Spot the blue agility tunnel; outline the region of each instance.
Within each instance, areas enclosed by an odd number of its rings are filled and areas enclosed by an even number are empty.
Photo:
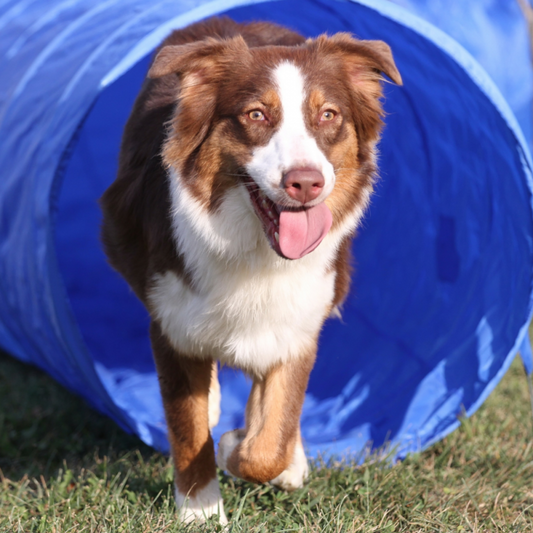
[[[533,234],[531,156],[515,116],[488,75],[465,49],[444,33],[387,0],[284,0],[260,2],[241,0],[92,0],[0,1],[0,346],[17,358],[35,364],[149,444],[164,451],[168,448],[163,411],[149,345],[147,313],[120,277],[107,265],[99,240],[100,213],[96,201],[115,177],[121,133],[153,50],[171,30],[212,15],[226,14],[239,21],[271,20],[288,26],[308,36],[347,30],[364,39],[382,39],[391,44],[405,86],[386,85],[386,128],[380,147],[381,179],[355,244],[356,274],[341,320],[329,320],[320,339],[318,361],[312,374],[302,419],[302,434],[310,453],[358,453],[390,442],[398,458],[426,447],[456,428],[460,412],[473,413],[501,379],[526,337],[532,306]],[[222,370],[223,413],[214,437],[241,425],[249,383],[238,371]]]

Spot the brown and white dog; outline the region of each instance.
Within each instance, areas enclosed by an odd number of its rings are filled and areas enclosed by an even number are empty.
[[[216,465],[238,477],[257,483],[269,482],[288,490],[301,487],[309,471],[298,427],[302,404],[317,348],[317,339],[325,319],[341,305],[349,287],[349,250],[352,237],[368,203],[376,173],[376,146],[382,124],[381,89],[382,73],[402,84],[389,47],[381,41],[360,41],[345,33],[309,39],[270,23],[238,24],[228,19],[211,19],[173,33],[160,47],[124,131],[118,176],[103,196],[103,240],[111,265],[123,275],[151,314],[151,339],[165,411],[175,471],[175,495],[181,519],[188,522],[218,514],[221,522],[226,521],[216,475]],[[216,460],[210,430],[218,421],[220,395],[217,376],[217,361],[243,370],[254,379],[247,406],[245,428],[226,433],[221,439]]]

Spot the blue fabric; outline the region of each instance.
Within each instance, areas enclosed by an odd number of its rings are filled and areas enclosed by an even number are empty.
[[[533,352],[530,341],[529,336],[525,336],[520,347],[520,353],[524,368],[527,374],[531,375],[533,371]]]
[[[518,1],[500,0],[391,0],[396,4],[404,7],[413,13],[436,26],[460,43],[483,67],[496,84],[513,111],[531,148],[533,144],[533,70],[531,66],[531,47],[527,21],[521,9]]]
[[[149,53],[171,29],[224,11],[237,20],[266,19],[284,24],[312,37],[324,32],[350,31],[362,38],[381,39],[391,43],[405,87],[386,86],[387,125],[380,149],[381,180],[353,249],[358,267],[342,321],[329,320],[321,337],[317,364],[312,373],[302,419],[302,432],[310,453],[359,453],[389,441],[398,458],[427,446],[455,428],[462,408],[471,415],[502,377],[526,335],[531,314],[533,235],[531,161],[527,144],[510,107],[485,71],[461,46],[439,30],[388,1],[280,0],[275,2],[143,0],[74,1],[60,2],[0,2],[0,151],[0,344],[15,356],[39,366],[149,444],[163,450],[168,449],[163,413],[147,336],[148,316],[122,279],[107,266],[98,239],[100,216],[96,201],[115,176],[121,131],[146,71]],[[225,370],[222,374],[223,414],[213,436],[241,425],[249,382],[240,372]]]

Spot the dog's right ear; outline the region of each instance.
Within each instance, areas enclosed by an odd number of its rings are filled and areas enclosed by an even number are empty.
[[[167,166],[176,168],[181,172],[189,157],[205,139],[215,115],[218,92],[218,82],[229,78],[236,64],[247,62],[251,54],[249,49],[242,36],[226,40],[218,40],[211,38],[187,44],[164,46],[156,56],[148,73],[149,78],[158,78],[169,75],[177,76],[180,82],[175,84],[177,106],[163,151],[163,161]],[[179,137],[179,142],[173,141]]]
[[[148,78],[157,78],[171,74],[176,74],[181,77],[194,73],[201,78],[216,74],[224,62],[224,58],[230,56],[234,58],[246,56],[249,52],[248,46],[241,35],[231,39],[223,41],[211,38],[181,45],[169,45],[162,48],[153,61],[148,73]]]

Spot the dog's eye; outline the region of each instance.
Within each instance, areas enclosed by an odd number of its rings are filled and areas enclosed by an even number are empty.
[[[336,115],[335,111],[331,110],[327,110],[323,112],[320,119],[322,121],[330,121],[334,119]]]
[[[263,112],[259,110],[253,110],[248,113],[248,116],[251,120],[256,121],[260,121],[265,120],[265,116]]]

